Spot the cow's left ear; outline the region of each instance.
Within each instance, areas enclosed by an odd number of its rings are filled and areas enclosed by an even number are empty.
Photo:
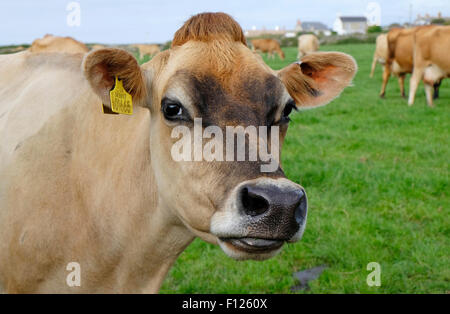
[[[339,95],[344,88],[350,84],[357,70],[357,65],[353,57],[343,53],[333,52],[318,52],[307,55],[300,61],[292,64],[284,68],[278,72],[278,76],[285,86],[291,96],[299,107],[314,107],[326,104]]]
[[[82,65],[82,69],[93,90],[101,99],[105,106],[111,107],[109,91],[114,87],[116,77],[122,80],[124,89],[132,96],[133,104],[137,104],[142,103],[146,96],[146,86],[143,72],[136,59],[131,54],[124,50],[113,48],[106,48],[92,51],[85,56]]]

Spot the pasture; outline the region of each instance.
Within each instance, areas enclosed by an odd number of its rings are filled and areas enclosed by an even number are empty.
[[[281,254],[270,260],[262,262],[249,261],[237,262],[226,256],[218,247],[196,239],[180,256],[164,282],[161,293],[290,293],[290,287],[296,284],[292,273],[321,265],[328,266],[318,279],[310,283],[311,289],[299,293],[444,293],[450,291],[450,222],[449,171],[450,95],[450,80],[443,80],[440,97],[433,109],[427,108],[422,84],[419,88],[415,105],[411,108],[400,96],[397,80],[391,77],[385,99],[378,98],[381,81],[381,67],[377,66],[376,77],[369,79],[370,66],[374,49],[372,44],[321,46],[322,51],[343,51],[355,57],[359,67],[353,86],[346,89],[340,97],[327,106],[312,110],[301,111],[293,115],[282,154],[283,166],[288,178],[303,185],[308,193],[309,206],[308,223],[303,239],[298,243],[285,246]],[[365,281],[369,272],[366,267],[369,262],[378,262],[381,266],[381,287],[369,287]],[[284,48],[286,59],[265,60],[272,68],[278,69],[294,61],[297,53],[296,48]]]

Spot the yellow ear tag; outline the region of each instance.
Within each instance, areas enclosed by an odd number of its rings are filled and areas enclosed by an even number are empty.
[[[115,84],[114,89],[110,91],[110,96],[111,110],[116,113],[123,114],[132,115],[133,110],[132,101],[132,96],[123,88],[123,83],[116,75],[115,80]]]

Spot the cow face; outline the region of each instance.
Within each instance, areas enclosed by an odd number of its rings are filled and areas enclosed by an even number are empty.
[[[239,27],[229,16],[194,16],[176,35],[171,49],[161,53],[140,68],[132,56],[121,50],[107,49],[91,52],[84,60],[84,71],[93,88],[107,106],[109,102],[107,95],[116,75],[122,76],[125,88],[133,95],[136,103],[150,110],[150,157],[157,185],[151,188],[158,193],[159,208],[172,214],[196,235],[212,243],[218,243],[227,255],[237,259],[264,259],[275,255],[285,242],[294,242],[300,239],[305,228],[307,213],[307,202],[305,189],[285,177],[280,164],[279,154],[289,123],[289,116],[295,107],[311,107],[324,104],[338,95],[343,88],[348,85],[357,68],[352,58],[340,53],[320,53],[306,57],[301,64],[293,64],[277,72],[270,69],[259,56],[248,50]],[[238,146],[238,135],[226,132],[231,129],[248,131]],[[268,152],[272,158],[264,159],[259,155],[252,159],[251,152]],[[208,31],[203,34],[198,30],[202,22],[213,24],[205,27]],[[266,130],[266,134],[249,134],[255,130]],[[244,158],[239,159],[238,152],[243,146]],[[175,156],[181,146],[183,157]],[[229,135],[235,140],[232,145],[228,145]],[[214,158],[206,156],[208,152],[213,152]],[[121,61],[122,67],[115,69]]]

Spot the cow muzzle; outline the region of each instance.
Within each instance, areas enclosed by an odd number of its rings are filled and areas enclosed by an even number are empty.
[[[236,259],[264,259],[272,257],[278,253],[285,242],[296,242],[301,238],[306,224],[307,212],[307,200],[305,191],[302,187],[284,178],[280,179],[272,179],[264,178],[241,183],[231,194],[224,210],[214,214],[211,221],[211,233],[218,238],[218,243],[227,254]]]

